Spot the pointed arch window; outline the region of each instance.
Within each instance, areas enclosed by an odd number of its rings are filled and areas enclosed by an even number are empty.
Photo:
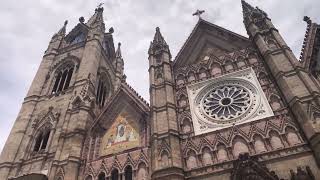
[[[84,179],[87,180],[92,180],[93,179],[91,175],[89,175]]]
[[[127,166],[125,169],[125,180],[132,180],[132,167],[131,166]]]
[[[119,180],[119,171],[117,169],[113,169],[115,170],[112,170],[111,175],[111,180]]]
[[[52,94],[56,94],[61,92],[62,91],[66,90],[69,87],[72,76],[74,70],[74,66],[73,65],[69,65],[62,69],[57,71],[55,77],[55,82],[52,90]]]
[[[98,180],[105,180],[106,177],[104,172],[101,172],[98,176]]]
[[[34,152],[38,152],[46,149],[50,135],[50,130],[42,130],[44,131],[40,131],[36,137],[35,145],[34,146],[33,150]]]
[[[83,42],[85,39],[85,34],[81,32],[72,40],[71,39],[71,44],[75,44],[81,42]]]
[[[98,81],[98,86],[96,96],[96,104],[100,105],[98,106],[103,106],[105,103],[107,96],[109,93],[108,91],[110,87],[109,87],[105,77],[101,76],[100,77]]]

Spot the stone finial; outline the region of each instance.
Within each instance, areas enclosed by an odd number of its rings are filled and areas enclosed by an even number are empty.
[[[85,20],[83,16],[82,15],[79,19],[80,24],[81,23],[84,23]]]
[[[306,23],[307,21],[307,24],[311,24],[312,22],[310,18],[311,17],[306,16],[305,15],[303,19]]]
[[[109,27],[109,32],[110,34],[114,33],[114,28],[112,26],[110,29]]]

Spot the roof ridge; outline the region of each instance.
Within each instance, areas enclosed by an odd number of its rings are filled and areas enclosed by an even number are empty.
[[[148,102],[137,92],[134,88],[125,81],[121,83],[123,84],[121,85],[123,85],[133,92],[138,98],[139,99],[147,106],[149,107],[150,106]]]
[[[203,23],[204,23],[210,26],[224,31],[240,38],[245,40],[249,40],[250,39],[246,37],[232,31],[225,28],[212,23],[201,18],[200,18],[197,23],[194,27],[193,29],[184,43],[182,47],[179,51],[175,57],[174,62],[173,60],[173,65],[175,65],[177,61],[177,60],[181,54],[186,45],[190,40],[190,39],[202,22]]]
[[[301,62],[306,61],[306,58],[307,52],[309,49],[308,47],[310,42],[309,39],[311,38],[312,30],[311,28],[313,23],[312,23],[311,19],[307,16],[304,16],[303,20],[307,23],[307,25],[304,38],[301,49],[299,60]]]

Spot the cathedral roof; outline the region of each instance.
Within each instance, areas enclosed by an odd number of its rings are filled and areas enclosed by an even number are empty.
[[[189,64],[195,61],[202,49],[206,46],[212,46],[219,50],[227,53],[232,52],[236,50],[243,49],[251,43],[248,38],[216,25],[204,20],[200,18],[189,36],[175,58],[174,62],[174,66],[178,66],[185,65]]]

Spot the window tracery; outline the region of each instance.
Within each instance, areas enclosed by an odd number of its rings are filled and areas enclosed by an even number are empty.
[[[96,94],[96,104],[102,107],[105,103],[107,98],[110,94],[111,88],[111,84],[108,79],[105,73],[102,73],[98,75],[98,80]]]
[[[53,86],[52,93],[53,94],[57,94],[67,89],[68,89],[74,70],[74,65],[72,64],[68,64],[68,65],[61,69],[57,70],[57,72],[55,74],[55,82]]]
[[[50,130],[48,129],[44,129],[46,130],[41,130],[38,134],[36,138],[36,139],[33,150],[35,152],[44,151],[46,149],[48,142],[50,134]]]
[[[127,166],[125,169],[125,173],[124,171],[125,176],[125,180],[132,180],[132,176],[133,178],[132,173],[132,167],[131,166]]]

